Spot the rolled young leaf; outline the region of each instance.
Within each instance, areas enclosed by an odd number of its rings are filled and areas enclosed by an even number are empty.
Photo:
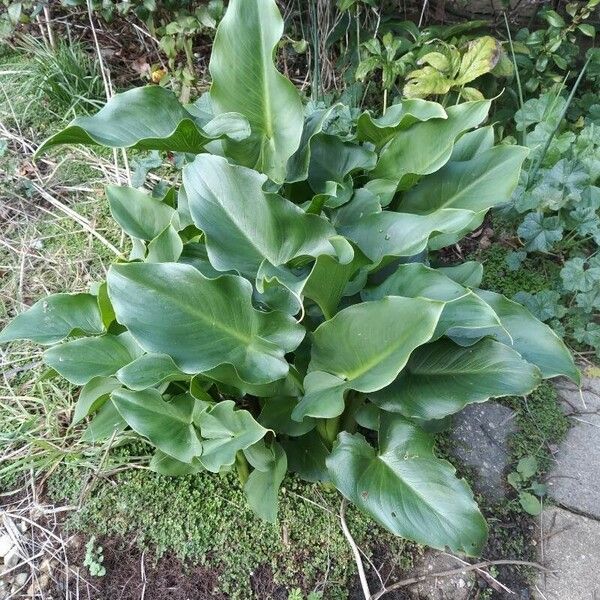
[[[239,163],[264,173],[276,183],[282,183],[285,178],[288,159],[295,153],[299,146],[303,128],[303,109],[299,93],[291,82],[276,70],[273,60],[274,50],[283,32],[283,21],[274,0],[231,0],[216,33],[209,67],[212,78],[211,99],[215,114],[231,112],[241,113],[248,119],[252,132],[249,138],[241,142],[226,141],[226,153]]]
[[[242,139],[250,134],[247,122],[240,114],[224,115],[201,128],[172,92],[160,86],[145,86],[114,95],[96,115],[76,117],[67,127],[44,142],[37,150],[38,155],[53,146],[60,144],[75,144],[98,145],[116,148],[133,148],[143,150],[158,150],[197,153],[202,152],[207,142],[229,135],[237,139]]]
[[[332,482],[345,497],[391,532],[408,539],[440,549],[449,548],[453,551],[475,556],[481,552],[487,536],[487,526],[473,498],[473,494],[464,480],[455,478],[455,470],[449,462],[434,457],[432,438],[409,421],[399,416],[386,415],[381,421],[379,429],[379,452],[370,446],[362,435],[342,432],[326,462]]]
[[[279,312],[265,313],[254,309],[251,302],[252,288],[248,281],[236,276],[223,276],[216,279],[208,279],[190,265],[171,263],[131,263],[111,266],[108,276],[108,290],[118,321],[127,327],[132,335],[146,351],[169,355],[184,373],[195,374],[226,364],[232,365],[241,378],[251,383],[266,383],[283,378],[288,374],[289,366],[283,355],[296,348],[304,336],[304,330],[292,317]]]

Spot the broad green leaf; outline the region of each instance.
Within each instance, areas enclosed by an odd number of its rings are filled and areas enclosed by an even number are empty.
[[[448,549],[474,556],[481,552],[487,536],[487,526],[474,501],[473,495],[465,481],[455,477],[455,470],[449,462],[434,457],[432,438],[413,424],[399,416],[387,415],[381,419],[378,452],[359,434],[341,433],[326,464],[333,483],[345,497],[391,532],[408,539],[440,549]]]
[[[164,382],[189,379],[189,377],[183,374],[178,368],[171,357],[165,354],[158,354],[150,353],[141,356],[117,371],[116,376],[121,383],[132,390],[140,391],[160,384]]]
[[[162,87],[155,85],[137,88],[114,95],[99,112],[92,116],[78,116],[65,129],[46,140],[37,150],[38,154],[57,144],[74,144],[99,145],[116,148],[133,148],[143,150],[158,150],[197,153],[202,152],[204,147],[209,141],[229,135],[236,139],[243,139],[250,134],[248,123],[240,114],[221,115],[201,128],[196,123],[193,117],[180,103],[174,93]]]
[[[467,50],[461,59],[460,69],[455,83],[460,86],[470,82],[484,74],[490,72],[495,67],[499,60],[501,55],[501,47],[498,41],[494,38],[490,36],[484,36],[469,42]]]
[[[170,476],[178,476],[198,473],[204,470],[197,458],[193,458],[190,463],[182,462],[157,449],[153,455],[149,465],[149,469],[160,474]]]
[[[340,300],[353,273],[362,265],[369,261],[360,252],[356,253],[350,243],[341,236],[334,236],[329,241],[338,254],[338,259],[322,253],[314,263],[303,268],[274,267],[267,261],[263,262],[256,278],[256,289],[260,294],[256,299],[275,310],[281,310],[290,314],[297,314],[303,310],[302,299],[305,295],[315,300],[325,315],[332,315]]]
[[[487,209],[477,213],[470,213],[472,216],[464,227],[446,232],[434,232],[428,242],[428,250],[435,251],[456,244],[461,240],[469,233],[479,228],[482,224],[488,211]]]
[[[304,381],[305,395],[292,413],[294,419],[300,421],[307,416],[328,418],[340,415],[344,409],[344,394],[349,390],[364,392],[373,392],[391,383],[405,365],[412,351],[429,340],[433,335],[444,304],[420,298],[416,299],[395,297],[388,297],[381,300],[354,305],[339,312],[333,318],[319,326],[314,333],[309,371]]]
[[[235,388],[238,392],[240,398],[247,394],[262,398],[269,398],[282,395],[297,395],[301,387],[301,380],[293,367],[291,367],[286,378],[263,384],[256,384],[250,383],[240,378],[233,366],[227,364],[223,364],[215,368],[203,372],[202,376],[228,387],[230,389]],[[221,388],[224,386],[217,386]]]
[[[118,336],[107,334],[98,337],[82,338],[60,344],[45,351],[43,357],[45,363],[70,382],[77,385],[83,385],[89,382],[93,377],[114,375],[120,368],[130,363],[141,354],[141,350],[131,338],[127,332]]]
[[[176,212],[173,208],[164,202],[155,198],[148,194],[131,187],[110,185],[105,188],[112,216],[127,234],[136,238],[148,241],[152,240],[161,234],[171,223]]]
[[[477,157],[481,153],[494,147],[494,131],[493,126],[489,126],[481,127],[473,131],[468,132],[462,135],[455,143],[449,162],[454,162],[471,160]]]
[[[561,279],[565,290],[576,292],[590,292],[600,286],[600,264],[597,266],[588,265],[586,259],[579,257],[575,257],[566,261],[560,272]]]
[[[526,360],[536,365],[540,370],[544,378],[548,378],[563,375],[571,379],[579,385],[580,379],[580,374],[569,351],[563,342],[552,329],[534,317],[527,309],[497,293],[481,290],[476,290],[477,295],[492,307],[500,319],[503,326],[509,333],[513,339],[512,347]]]
[[[291,416],[294,409],[298,402],[296,397],[276,397],[268,398],[264,403],[260,414],[258,420],[265,428],[270,429],[279,434],[285,434],[294,437],[301,436],[307,433],[315,427],[315,421],[310,418],[306,418],[301,422],[294,421]]]
[[[118,411],[110,397],[99,409],[82,435],[82,441],[95,443],[108,440],[114,435],[126,429],[127,424]]]
[[[198,416],[196,422],[200,430],[203,441],[203,451],[200,461],[207,470],[217,473],[224,466],[230,466],[234,463],[236,453],[249,447],[263,438],[268,430],[255,421],[251,414],[245,410],[235,410],[235,402],[227,400],[218,403]]]
[[[530,455],[523,458],[518,462],[517,467],[517,471],[525,481],[531,478],[537,473],[539,467],[535,456]]]
[[[374,288],[365,288],[361,294],[363,300],[376,300],[388,296],[402,296],[412,298],[421,297],[445,303],[432,340],[445,335],[460,345],[470,345],[485,336],[492,335],[503,341],[508,340],[510,343],[510,338],[493,309],[476,295],[443,274],[420,263],[402,265],[380,285]]]
[[[279,444],[274,442],[271,447],[273,456],[269,466],[268,470],[264,471],[257,469],[253,470],[244,486],[244,491],[247,497],[248,503],[254,512],[263,519],[271,523],[276,523],[277,518],[278,498],[278,492],[287,470],[287,458],[285,452]]]
[[[353,182],[350,174],[358,170],[369,171],[374,168],[377,158],[375,152],[359,145],[341,140],[338,136],[321,133],[314,138],[312,144],[308,175],[308,183],[316,194],[328,194],[332,183],[335,190],[335,198],[331,198],[327,203],[328,206],[338,206],[350,200],[353,193]]]
[[[411,356],[406,367],[392,385],[369,396],[372,401],[384,410],[422,419],[439,419],[459,411],[469,403],[482,402],[492,397],[529,394],[539,383],[541,378],[538,368],[527,362],[516,352],[505,345],[487,338],[469,347],[461,347],[448,340],[443,339],[417,349]]]
[[[304,435],[281,440],[281,442],[287,455],[289,470],[299,475],[303,480],[313,482],[329,482],[329,475],[325,462],[330,452],[320,435],[314,429]]]
[[[453,280],[463,286],[471,288],[480,286],[483,276],[483,265],[476,261],[467,261],[456,266],[444,267],[439,267],[435,269]]]
[[[121,388],[113,391],[111,395],[112,400],[122,417],[135,432],[146,438],[157,448],[174,458],[184,463],[191,463],[192,459],[199,456],[202,452],[202,446],[197,432],[194,425],[194,418],[207,405],[195,399],[190,394],[184,394],[177,396],[168,402],[163,399],[159,391],[155,389],[149,389],[142,391],[132,391]]]
[[[122,385],[117,379],[110,377],[101,377],[95,377],[85,384],[80,393],[74,408],[72,423],[76,424],[82,421],[85,417],[99,409],[109,398],[111,392]]]
[[[60,293],[41,299],[24,312],[18,315],[0,332],[0,344],[15,340],[28,340],[45,345],[50,345],[61,341],[72,334],[81,333],[96,335],[103,333],[104,327],[95,296],[83,293],[73,294]]]
[[[367,264],[368,260],[361,252],[355,251],[353,261],[342,265],[336,258],[326,255],[322,255],[317,258],[303,289],[304,295],[317,303],[326,319],[330,319],[335,313],[349,281],[359,268]]]
[[[291,183],[303,181],[307,179],[311,155],[311,146],[314,137],[321,132],[327,120],[335,109],[335,106],[329,108],[316,110],[314,111],[305,119],[300,142],[298,150],[291,156],[287,164],[287,169],[286,182]]]
[[[518,146],[498,146],[480,153],[470,161],[450,162],[430,176],[422,179],[420,183],[404,194],[399,210],[403,212],[426,214],[445,208],[464,209],[479,213],[499,204],[508,202],[518,183],[521,166],[528,153],[528,149]]]
[[[444,109],[440,104],[420,99],[405,99],[400,102],[389,107],[385,114],[378,118],[373,118],[369,110],[364,112],[357,118],[357,129],[356,136],[358,140],[371,142],[377,147],[382,147],[398,130],[405,129],[417,122],[428,121],[432,119],[446,119],[447,115]]]
[[[148,250],[146,258],[146,262],[154,263],[167,262],[176,262],[180,257],[183,250],[183,243],[177,231],[172,225],[168,225],[161,233],[148,244]]]
[[[274,457],[273,449],[271,444],[268,445],[263,438],[254,444],[243,450],[241,452],[243,456],[254,469],[265,472],[271,469]]]
[[[486,118],[490,105],[490,101],[479,101],[460,104],[446,109],[447,119],[437,119],[416,123],[407,129],[398,131],[382,151],[377,166],[372,173],[372,177],[387,179],[400,183],[405,176],[430,174],[441,168],[450,158],[455,140],[459,134],[477,126]]]
[[[426,215],[386,211],[370,214],[358,220],[355,224],[338,228],[346,237],[355,243],[364,254],[372,261],[376,263],[386,256],[413,256],[424,250],[431,235],[435,232],[451,233],[463,231],[472,221],[475,214],[471,211],[460,209],[442,209]]]
[[[215,38],[209,67],[212,78],[211,99],[215,113],[239,112],[248,119],[252,132],[248,139],[238,143],[227,140],[225,145],[227,155],[234,157],[237,162],[266,174],[276,183],[282,183],[286,174],[286,163],[299,147],[303,128],[303,111],[300,96],[293,83],[277,71],[273,61],[275,48],[283,32],[283,21],[274,0],[232,0],[218,28]]]
[[[208,155],[199,155],[195,161],[184,169],[183,179],[188,198],[191,215],[195,223],[206,235],[206,246],[211,264],[219,271],[235,270],[248,276],[256,275],[264,260],[275,266],[284,264],[296,257],[326,254],[335,255],[335,249],[328,240],[337,234],[332,226],[324,219],[315,215],[309,215],[288,200],[276,194],[263,191],[262,187],[266,180],[265,176],[245,167],[229,164],[224,158]]]
[[[236,276],[227,275],[210,280],[190,265],[169,263],[152,264],[131,263],[124,265],[112,265],[108,275],[109,294],[119,322],[126,326],[133,336],[146,351],[170,355],[183,372],[191,374],[200,373],[224,364],[231,364],[242,378],[251,383],[268,383],[285,377],[290,369],[284,355],[297,347],[304,335],[304,329],[291,317],[280,312],[265,313],[254,309],[251,302],[252,288],[248,281]]]

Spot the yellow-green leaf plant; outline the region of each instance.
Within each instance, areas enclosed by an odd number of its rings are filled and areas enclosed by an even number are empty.
[[[358,117],[351,137],[340,138],[325,127],[333,109],[318,110],[305,118],[299,91],[275,69],[274,51],[284,26],[274,0],[231,0],[216,36],[210,67],[213,79],[208,112],[184,106],[166,89],[154,85],[118,94],[95,116],[79,118],[43,144],[41,151],[63,143],[185,152],[182,186],[158,199],[130,187],[108,187],[111,214],[132,240],[132,255],[111,266],[105,281],[88,293],[58,294],[41,299],[0,332],[0,343],[26,339],[46,346],[44,359],[57,373],[82,389],[74,412],[76,422],[87,423],[84,439],[98,442],[126,429],[156,448],[149,467],[166,475],[238,469],[251,507],[266,520],[276,520],[278,489],[288,470],[307,480],[328,482],[390,532],[435,547],[477,555],[485,543],[487,528],[466,481],[457,478],[452,464],[437,457],[423,422],[452,415],[468,404],[499,396],[528,394],[543,378],[562,375],[579,380],[571,355],[555,333],[518,304],[479,288],[483,267],[475,263],[438,267],[435,253],[480,225],[487,210],[509,200],[528,150],[517,146],[495,146],[492,128],[484,126],[490,103],[481,99],[446,108],[424,100],[407,100],[391,107],[383,119],[366,112]]]

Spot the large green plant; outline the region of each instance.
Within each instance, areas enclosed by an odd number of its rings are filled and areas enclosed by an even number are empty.
[[[44,362],[73,384],[83,385],[73,416],[77,423],[91,416],[85,438],[100,441],[128,428],[157,448],[150,467],[167,474],[238,469],[251,507],[265,519],[276,519],[278,489],[288,469],[306,479],[332,483],[346,497],[394,533],[436,547],[477,554],[485,541],[486,525],[465,482],[455,477],[454,467],[434,455],[432,440],[422,427],[460,411],[466,405],[493,397],[528,393],[544,378],[562,374],[579,379],[570,354],[556,335],[521,306],[497,294],[478,289],[483,269],[476,263],[433,268],[436,250],[453,243],[480,224],[488,208],[510,199],[527,149],[514,146],[494,147],[491,127],[476,129],[487,117],[489,101],[468,102],[447,108],[416,98],[391,107],[383,119],[361,114],[349,140],[327,132],[335,108],[313,112],[304,120],[300,94],[275,68],[272,54],[284,27],[274,0],[232,0],[216,35],[210,67],[213,80],[210,98],[213,114],[180,105],[170,91],[154,86],[118,94],[94,117],[81,117],[42,145],[41,151],[62,142],[186,152],[182,186],[159,200],[136,189],[112,186],[106,190],[113,216],[133,241],[131,259],[118,261],[92,293],[58,294],[42,299],[2,330],[0,341],[28,339],[48,346]]]

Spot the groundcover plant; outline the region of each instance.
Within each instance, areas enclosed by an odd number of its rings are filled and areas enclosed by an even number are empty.
[[[414,98],[392,106],[381,119],[364,112],[343,136],[331,126],[337,107],[305,113],[298,91],[274,66],[274,52],[284,26],[273,0],[232,0],[216,35],[210,67],[213,82],[209,95],[196,105],[182,106],[171,92],[154,85],[116,95],[96,116],[78,118],[41,146],[40,151],[63,142],[178,152],[184,157],[183,184],[160,198],[129,187],[108,186],[106,192],[114,218],[133,241],[131,255],[111,266],[105,280],[88,293],[56,294],[41,300],[13,320],[0,335],[0,342],[25,339],[44,344],[44,362],[72,384],[83,386],[73,413],[75,423],[90,418],[84,437],[97,442],[129,428],[156,448],[150,467],[164,474],[237,469],[251,507],[267,521],[276,519],[278,489],[288,469],[309,481],[324,481],[393,533],[435,547],[477,555],[486,540],[486,524],[467,485],[447,461],[436,458],[428,429],[467,405],[498,396],[527,394],[544,378],[562,375],[579,380],[571,356],[559,338],[521,306],[500,295],[479,289],[483,268],[475,262],[435,268],[436,251],[453,243],[481,224],[488,208],[509,201],[527,150],[517,146],[495,146],[491,127],[478,127],[486,119],[490,101],[473,101],[448,107]]]

